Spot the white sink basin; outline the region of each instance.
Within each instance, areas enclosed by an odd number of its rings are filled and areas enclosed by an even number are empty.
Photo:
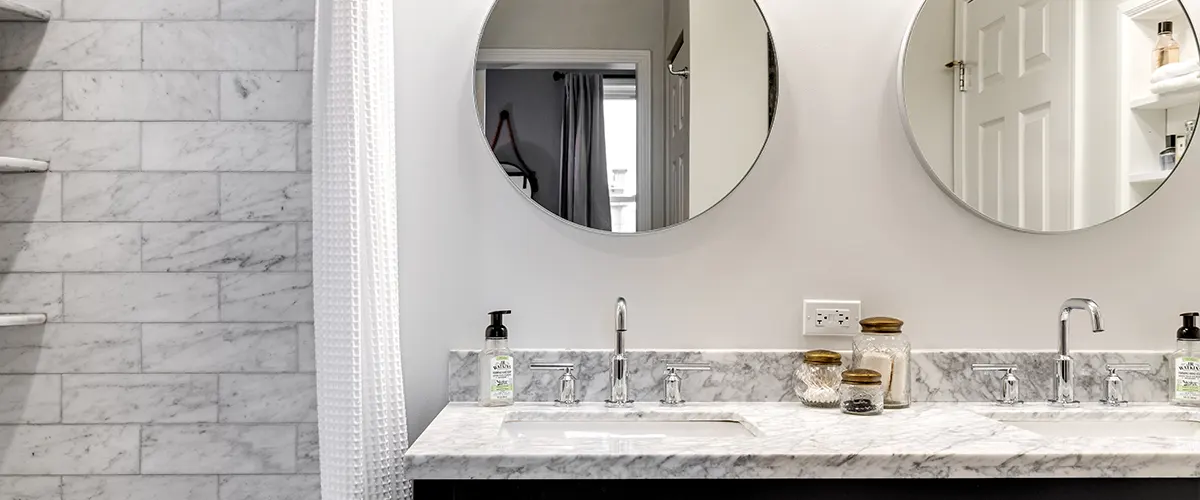
[[[1090,419],[1084,419],[1029,421],[1016,421],[997,418],[995,419],[1012,426],[1050,437],[1142,438],[1147,437],[1188,438],[1200,438],[1200,422],[1177,420],[1149,419],[1139,420],[1110,421]]]
[[[595,439],[653,439],[688,438],[754,437],[753,433],[743,422],[728,420],[697,420],[675,421],[651,420],[628,420],[528,421],[517,420],[503,422],[500,432],[502,437],[511,438]]]

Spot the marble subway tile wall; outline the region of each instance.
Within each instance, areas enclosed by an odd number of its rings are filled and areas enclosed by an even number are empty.
[[[0,22],[0,155],[50,161],[49,173],[0,175],[0,312],[44,312],[49,324],[0,330],[0,499],[47,500],[195,500],[320,499],[312,301],[311,96],[315,0],[27,0],[54,14],[49,24]]]

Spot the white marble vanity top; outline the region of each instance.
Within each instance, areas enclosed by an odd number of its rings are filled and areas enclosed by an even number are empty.
[[[483,408],[467,402],[448,405],[405,455],[410,479],[453,479],[852,478],[1200,477],[1200,437],[1050,437],[993,419],[1047,421],[1085,419],[1089,421],[1145,421],[1149,427],[1161,422],[1200,421],[1200,411],[1154,403],[1113,409],[1092,404],[1073,410],[1052,409],[1038,402],[1011,409],[982,404],[927,403],[873,417],[849,416],[834,410],[811,409],[795,403],[699,403],[680,408],[663,408],[656,404],[639,404],[631,409],[608,409],[594,403],[575,408],[557,408],[549,404],[529,403],[503,408]],[[585,420],[609,422],[627,420],[741,420],[754,436],[646,439],[502,437],[501,426],[508,421]]]

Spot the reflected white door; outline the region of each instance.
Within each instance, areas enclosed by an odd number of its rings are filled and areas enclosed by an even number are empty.
[[[1073,121],[1074,0],[970,0],[962,17],[965,60],[970,73],[970,85],[963,102],[964,161],[956,174],[955,189],[966,202],[983,213],[1007,224],[1032,230],[1058,231],[1074,229]]]
[[[667,145],[668,155],[667,169],[665,177],[666,187],[666,227],[689,220],[689,200],[690,98],[689,82],[687,78],[668,74],[668,107],[667,111],[668,141]],[[688,67],[690,63],[689,46],[684,36],[685,41],[672,66],[677,70]]]

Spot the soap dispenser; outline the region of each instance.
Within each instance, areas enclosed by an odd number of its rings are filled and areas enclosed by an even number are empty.
[[[1196,325],[1196,320],[1200,313],[1193,312],[1182,314],[1183,324],[1177,331],[1177,350],[1170,355],[1169,366],[1171,376],[1170,385],[1170,399],[1173,404],[1183,406],[1195,406],[1200,407],[1200,329]]]
[[[479,368],[480,378],[479,404],[486,407],[509,406],[514,403],[514,367],[513,354],[508,345],[508,330],[503,323],[505,315],[512,313],[508,310],[490,312],[491,324],[485,329],[485,345],[479,356],[480,364]]]

